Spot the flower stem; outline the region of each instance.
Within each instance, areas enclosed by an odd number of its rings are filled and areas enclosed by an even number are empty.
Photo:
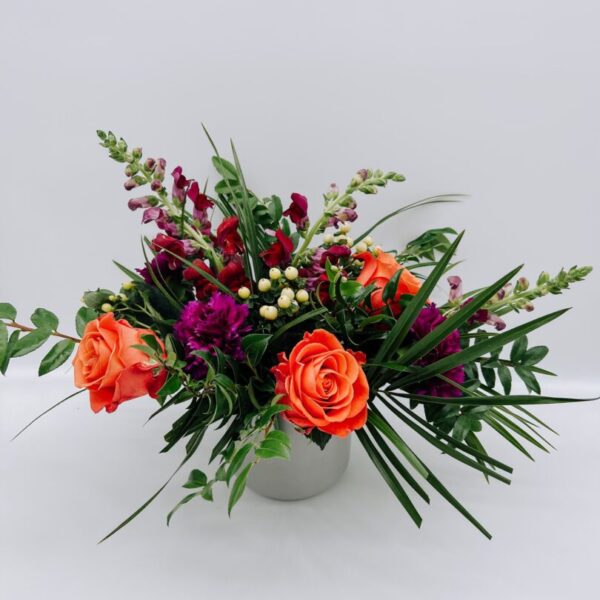
[[[15,328],[25,332],[31,332],[36,331],[36,329],[22,324],[20,324],[14,321],[11,321],[6,323],[7,326]],[[64,334],[57,331],[51,333],[52,336],[59,337],[65,339],[70,340],[76,343],[80,343],[81,341],[80,339],[75,337]]]

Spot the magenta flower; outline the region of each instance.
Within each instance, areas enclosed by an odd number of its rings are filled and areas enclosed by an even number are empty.
[[[128,208],[132,211],[142,208],[148,208],[152,206],[150,199],[151,198],[147,196],[143,196],[145,197],[133,198],[128,201]]]
[[[288,209],[283,212],[283,216],[287,216],[296,225],[298,229],[303,230],[308,226],[308,216],[307,212],[308,208],[308,201],[306,197],[298,193],[292,193],[291,196],[292,202]]]
[[[433,303],[421,310],[411,329],[411,334],[414,340],[421,339],[434,330],[446,320],[437,307]],[[411,389],[411,392],[420,395],[427,395],[439,397],[458,397],[463,394],[459,389],[451,384],[436,377],[416,383]],[[440,359],[461,351],[459,330],[454,330],[431,351],[415,363],[418,366],[426,366]],[[460,365],[442,374],[447,378],[459,384],[463,384],[465,380],[464,366]]]
[[[249,312],[248,306],[244,304],[238,304],[231,296],[216,291],[208,301],[192,301],[187,303],[182,310],[179,320],[174,326],[175,336],[183,347],[187,366],[183,369],[196,379],[201,379],[205,377],[207,372],[207,366],[203,358],[193,353],[197,351],[203,351],[215,356],[217,348],[237,361],[243,360],[245,356],[242,347],[242,336],[250,331],[250,327],[246,322]]]
[[[183,203],[185,199],[187,188],[190,182],[187,178],[183,175],[181,166],[177,166],[172,172],[173,179],[172,196],[176,198]]]

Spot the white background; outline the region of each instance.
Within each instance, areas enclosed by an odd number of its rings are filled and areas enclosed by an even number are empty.
[[[122,171],[95,142],[96,128],[110,129],[201,181],[214,177],[200,123],[204,122],[225,154],[230,136],[235,139],[250,186],[261,194],[302,192],[317,213],[320,193],[334,180],[343,185],[356,169],[366,166],[400,170],[408,181],[360,203],[361,224],[366,226],[401,204],[437,193],[464,192],[472,196],[463,205],[417,211],[381,228],[375,237],[383,246],[401,246],[429,226],[467,228],[458,271],[469,288],[485,285],[524,260],[528,277],[577,264],[599,264],[598,211],[600,6],[594,2],[220,2],[4,2],[0,24],[0,300],[16,303],[24,319],[39,304],[56,311],[68,331],[83,289],[118,286],[122,278],[109,259],[140,265],[139,214],[127,211]],[[0,598],[173,598],[283,595],[289,598],[376,594],[383,598],[594,598],[598,533],[598,406],[547,407],[541,412],[562,431],[558,453],[532,464],[515,456],[516,476],[512,487],[491,486],[425,449],[435,470],[496,534],[489,544],[438,498],[425,514],[423,531],[415,532],[357,446],[349,474],[334,491],[302,504],[277,504],[249,494],[229,522],[221,497],[215,506],[189,505],[166,530],[162,517],[182,493],[176,484],[121,536],[98,548],[93,543],[155,489],[181,457],[157,455],[167,420],[141,428],[152,407],[147,399],[128,404],[112,415],[92,415],[82,397],[51,414],[16,443],[7,442],[23,423],[70,391],[69,374],[25,384],[37,355],[0,382]],[[533,337],[552,348],[545,365],[563,378],[547,390],[586,395],[598,392],[600,278],[595,274],[567,295],[538,301],[536,315],[570,304],[574,310]],[[491,442],[502,458],[513,459],[510,448]]]

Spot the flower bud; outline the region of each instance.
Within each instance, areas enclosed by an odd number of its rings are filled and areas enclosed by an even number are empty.
[[[126,302],[128,299],[127,295],[120,293],[118,296],[119,300],[123,302]]]
[[[284,309],[288,309],[290,306],[292,301],[291,300],[287,295],[281,295],[278,300],[277,303],[280,308]]]
[[[351,181],[351,185],[355,187],[360,185],[363,183],[364,179],[359,171],[353,177]]]
[[[135,283],[132,281],[127,281],[122,284],[122,289],[127,291],[131,290],[135,288]]]
[[[309,301],[309,294],[306,289],[302,289],[297,291],[295,296],[296,300],[300,303],[305,303]]]
[[[329,233],[324,236],[324,243],[327,244],[332,244],[334,241],[334,236],[330,233]]]
[[[124,173],[127,177],[131,177],[134,175],[134,171],[131,166],[132,165],[127,165],[128,166],[124,169]]]
[[[516,290],[520,291],[524,291],[528,289],[530,285],[529,280],[525,277],[520,277],[517,281]]]
[[[296,280],[299,274],[297,267],[290,266],[285,269],[285,275],[286,279],[291,280]]]
[[[293,290],[287,286],[280,291],[281,296],[285,296],[289,298],[291,300],[293,299],[295,295]]]
[[[138,147],[132,149],[132,154],[133,158],[138,159],[142,157],[142,148]]]
[[[156,179],[151,182],[151,188],[153,191],[157,191],[161,190],[163,186],[161,181],[157,179]]]
[[[117,300],[117,296],[113,294],[112,294],[108,296],[108,300],[111,302],[115,302]]]
[[[135,179],[131,178],[124,183],[124,185],[125,189],[129,191],[135,188],[139,185]]]
[[[372,237],[370,236],[368,236],[363,239],[364,243],[368,246],[372,246],[374,243],[374,241]]]
[[[357,243],[355,249],[357,253],[362,253],[367,251],[367,245],[364,241],[360,241],[362,242]]]
[[[351,229],[351,225],[349,223],[345,223],[345,222],[341,224],[338,231],[341,233],[348,233],[350,230]]]
[[[535,308],[534,304],[531,302],[527,302],[523,307],[525,311],[530,312],[532,312]]]
[[[350,237],[347,236],[345,240],[345,244],[350,247],[352,247],[354,243],[354,240]]]
[[[544,271],[539,276],[537,281],[537,285],[539,286],[547,283],[550,279],[550,275],[549,273]]]
[[[112,305],[108,303],[105,303],[101,305],[101,310],[106,313],[112,312],[113,311],[113,307]]]
[[[238,296],[242,299],[247,299],[250,297],[251,293],[250,289],[245,286],[243,286],[238,289]]]
[[[278,315],[278,311],[276,307],[274,306],[265,305],[264,310],[262,315],[265,320],[269,320],[271,321],[277,319]]]
[[[282,274],[279,268],[274,267],[269,270],[269,275],[270,279],[275,280],[277,280],[281,278]]]
[[[261,278],[258,283],[258,287],[259,291],[263,292],[267,292],[271,290],[272,285],[270,280],[265,278]]]
[[[144,164],[145,168],[149,171],[153,171],[156,165],[156,163],[155,159],[151,158],[147,158]]]

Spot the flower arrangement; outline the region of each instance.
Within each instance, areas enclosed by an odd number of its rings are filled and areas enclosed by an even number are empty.
[[[350,226],[357,218],[357,200],[405,179],[398,172],[360,169],[344,189],[332,184],[323,195],[324,205],[315,221],[309,219],[307,197],[293,192],[287,205],[277,196],[260,197],[247,186],[234,145],[232,163],[221,157],[209,136],[215,152],[212,162],[220,178],[210,196],[201,181],[188,179],[179,165],[168,174],[164,158],[147,158],[110,132],[98,131],[100,142],[112,159],[125,165],[125,190],[137,192],[127,206],[159,229],[152,239],[143,237],[144,263],[135,271],[115,262],[128,279],[118,291],[99,289],[86,292],[74,322],[78,338],[58,331],[58,318],[46,309],[37,309],[31,317],[32,326],[20,324],[12,304],[0,303],[0,370],[5,374],[10,360],[32,352],[54,337],[60,338],[40,361],[40,376],[64,364],[73,354],[74,382],[79,390],[55,406],[86,390],[93,411],[114,412],[125,402],[148,395],[158,403],[151,418],[179,404],[180,414],[164,437],[164,452],[185,441],[185,456],[179,468],[191,460],[209,428],[216,427],[222,432],[210,456],[217,463],[213,476],[194,468],[184,486],[189,492],[173,510],[196,498],[213,499],[213,488],[221,483],[229,488],[229,513],[243,494],[249,473],[260,461],[290,458],[290,439],[277,425],[283,418],[323,450],[333,436],[356,435],[373,464],[416,525],[421,523],[415,496],[429,503],[425,482],[449,502],[486,536],[490,534],[459,502],[405,441],[405,431],[412,430],[449,457],[506,484],[512,468],[487,454],[479,434],[486,426],[529,457],[528,444],[546,451],[550,444],[541,433],[546,426],[527,409],[527,405],[576,401],[542,395],[537,376],[552,374],[538,365],[549,351],[545,346],[528,346],[528,334],[564,314],[564,309],[507,328],[506,316],[534,310],[533,302],[547,294],[559,294],[589,274],[591,267],[574,267],[553,277],[543,272],[532,286],[517,267],[486,287],[465,293],[452,261],[463,234],[449,228],[428,230],[400,250],[383,251],[370,236],[381,223],[406,211],[431,204],[457,201],[456,196],[437,196],[400,207],[353,239]],[[510,394],[514,377],[521,379],[528,393]],[[145,508],[158,493],[108,535],[112,535]]]

